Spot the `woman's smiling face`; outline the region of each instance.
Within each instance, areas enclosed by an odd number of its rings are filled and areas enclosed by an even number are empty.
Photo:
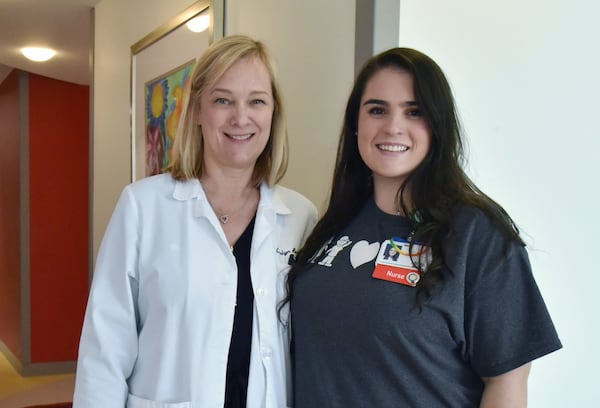
[[[249,57],[236,62],[210,87],[201,96],[198,123],[202,128],[202,134],[204,145],[204,164],[207,169],[216,166],[222,169],[228,168],[252,171],[257,160],[269,140],[274,109],[274,99],[272,93],[271,78],[265,65],[259,58]]]
[[[422,114],[414,95],[414,83],[412,75],[406,71],[395,68],[382,68],[369,79],[361,99],[358,118],[358,146],[361,157],[372,172],[375,184],[382,181],[392,182],[398,186],[415,170],[428,154],[431,143],[431,133],[428,125]]]

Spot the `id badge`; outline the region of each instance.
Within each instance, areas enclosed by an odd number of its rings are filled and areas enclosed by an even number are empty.
[[[377,257],[374,271],[372,277],[413,287],[416,286],[420,279],[420,272],[413,264],[409,250],[411,244],[406,240],[398,237],[394,237],[382,243]],[[417,244],[414,244],[412,250],[412,257],[418,264],[420,256],[425,260],[427,256],[428,247]]]

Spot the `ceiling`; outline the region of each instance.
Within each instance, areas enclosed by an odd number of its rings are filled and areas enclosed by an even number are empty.
[[[13,68],[69,82],[89,85],[91,80],[91,69],[90,65],[92,45],[91,10],[101,0],[0,0],[0,83],[10,73]],[[45,62],[34,62],[26,59],[19,51],[24,46],[41,46],[55,49],[57,53],[53,59]]]

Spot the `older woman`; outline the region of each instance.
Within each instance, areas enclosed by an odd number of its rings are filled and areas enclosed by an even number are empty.
[[[81,339],[73,406],[82,408],[131,407],[267,407],[280,408],[288,405],[286,380],[288,341],[287,331],[278,319],[277,304],[283,295],[284,279],[297,249],[316,221],[316,211],[312,203],[298,193],[276,185],[285,172],[287,163],[287,136],[281,94],[271,60],[263,44],[245,36],[230,36],[212,45],[199,59],[192,78],[190,96],[174,146],[174,158],[166,173],[141,180],[125,187],[109,224],[99,252]]]

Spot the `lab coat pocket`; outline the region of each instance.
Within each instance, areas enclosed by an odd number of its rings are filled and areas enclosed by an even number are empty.
[[[191,408],[191,402],[168,403],[164,402],[148,400],[129,394],[126,407],[129,408]]]

